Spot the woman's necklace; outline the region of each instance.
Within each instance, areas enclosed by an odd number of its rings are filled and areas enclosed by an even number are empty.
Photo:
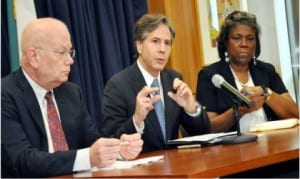
[[[241,82],[230,65],[229,65],[233,75],[236,83],[240,85],[237,85],[243,87],[241,88],[245,87],[250,86],[251,80],[250,81],[251,76],[250,78],[250,73],[248,69],[248,78],[246,83]]]

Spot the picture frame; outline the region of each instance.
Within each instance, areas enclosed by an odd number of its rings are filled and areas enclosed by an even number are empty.
[[[218,55],[215,38],[218,35],[214,34],[212,38],[211,35],[209,21],[209,16],[211,9],[212,11],[216,10],[211,8],[209,4],[209,0],[199,0],[197,1],[199,20],[199,25],[201,42],[201,46],[203,54],[203,60],[205,65],[207,65],[215,62],[219,59]],[[248,11],[248,1],[246,0],[239,0],[239,7],[236,8],[239,9],[243,11]],[[217,5],[218,1],[223,1],[221,0],[210,0],[216,2]],[[219,20],[222,21],[222,19]],[[219,33],[218,31],[217,34]]]
[[[245,5],[247,3],[240,0],[207,0],[208,11],[208,13],[209,33],[211,46],[215,48],[217,44],[216,39],[218,36],[221,26],[221,25],[226,17],[232,12],[236,10],[245,10],[247,9]]]

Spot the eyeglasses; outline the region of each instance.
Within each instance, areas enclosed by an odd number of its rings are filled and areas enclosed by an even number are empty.
[[[61,58],[65,58],[69,55],[72,59],[74,59],[76,54],[76,50],[73,48],[69,49],[71,50],[65,51],[50,50],[49,50],[42,48],[38,47],[40,48],[36,48],[36,49],[48,51],[58,54]]]

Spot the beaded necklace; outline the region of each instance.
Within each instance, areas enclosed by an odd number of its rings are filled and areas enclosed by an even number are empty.
[[[242,88],[243,87],[252,86],[251,83],[251,78],[249,70],[248,71],[248,81],[245,83],[241,82],[238,78],[231,66],[229,64],[232,73],[235,80],[236,84],[240,84],[237,86],[240,86]]]

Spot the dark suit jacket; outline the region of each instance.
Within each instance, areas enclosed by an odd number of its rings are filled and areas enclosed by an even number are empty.
[[[73,165],[77,148],[78,149],[89,147],[100,135],[94,122],[90,117],[84,104],[79,87],[67,82],[54,90],[63,128],[70,151],[49,153],[46,135],[41,112],[39,105],[33,90],[26,79],[22,71],[18,70],[1,80],[1,137],[1,157],[2,177],[38,177],[58,175],[64,174],[72,172]]]
[[[137,62],[115,75],[108,81],[105,87],[102,108],[103,119],[102,128],[103,135],[118,137],[124,133],[133,133],[137,132],[132,121],[132,117],[135,111],[136,97],[138,93],[146,84],[145,80],[137,65]],[[170,69],[161,70],[161,79],[163,88],[166,120],[166,135],[167,139],[174,139],[178,138],[178,132],[180,123],[191,135],[206,133],[208,131],[206,121],[199,117],[195,118],[189,117],[179,105],[170,98],[168,97],[167,92],[172,90],[173,80],[177,77],[182,79],[182,76],[176,72]],[[158,120],[154,109],[148,113],[148,114],[145,120],[145,128],[142,137],[144,141],[143,150],[142,152],[147,152],[166,148],[165,144]]]
[[[206,106],[207,112],[211,111],[216,112],[220,114],[224,112],[233,106],[232,96],[222,89],[216,88],[211,81],[212,76],[215,74],[219,74],[224,77],[227,82],[237,89],[234,78],[228,63],[224,61],[219,61],[206,67],[199,71],[198,75],[197,88],[197,99],[202,105]],[[276,73],[275,69],[271,64],[267,63],[257,60],[257,64],[255,65],[252,63],[249,64],[249,69],[255,86],[261,86],[263,85],[268,87],[274,91],[280,94],[287,92],[287,90],[278,74]],[[266,113],[268,120],[274,120],[278,119],[274,112],[265,104],[263,107]],[[236,125],[231,129],[236,131]]]

